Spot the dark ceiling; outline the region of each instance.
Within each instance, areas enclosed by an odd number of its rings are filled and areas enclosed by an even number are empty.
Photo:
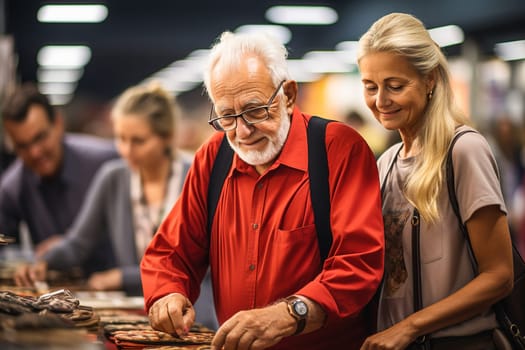
[[[26,0],[4,0],[5,33],[13,36],[18,57],[17,78],[21,81],[36,80],[36,57],[39,49],[46,44],[84,44],[90,46],[93,53],[76,90],[76,96],[83,96],[102,102],[112,99],[128,86],[138,83],[148,76],[178,59],[182,59],[195,49],[207,48],[223,30],[233,30],[243,24],[266,24],[265,12],[271,5],[296,4],[329,5],[338,11],[339,19],[337,23],[327,26],[290,26],[293,37],[288,46],[291,58],[299,58],[309,50],[334,49],[335,45],[344,40],[356,40],[379,17],[390,12],[409,12],[420,18],[428,28],[450,24],[459,25],[464,31],[466,38],[478,43],[482,56],[492,56],[495,42],[525,39],[525,0],[450,0],[432,1],[410,0],[393,0],[299,1],[247,0],[165,1],[111,0],[90,2],[107,4],[109,12],[107,19],[101,24],[44,24],[36,22],[36,14],[40,6],[50,2]],[[461,53],[461,47],[447,48],[449,56]],[[86,1],[56,1],[52,3],[86,3]]]

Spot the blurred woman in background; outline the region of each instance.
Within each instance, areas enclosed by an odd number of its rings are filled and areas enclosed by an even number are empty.
[[[36,264],[19,268],[14,279],[18,285],[32,285],[35,280],[45,280],[47,269],[64,270],[84,262],[97,242],[103,241],[112,246],[115,262],[115,268],[93,273],[88,277],[87,284],[91,290],[122,290],[131,295],[141,295],[142,289],[139,268],[139,263],[146,247],[164,216],[168,213],[180,193],[191,160],[175,152],[173,147],[175,131],[176,107],[173,97],[159,85],[153,84],[146,86],[137,86],[129,88],[118,99],[111,112],[116,145],[122,158],[106,163],[97,174],[81,212],[63,240],[44,255]]]

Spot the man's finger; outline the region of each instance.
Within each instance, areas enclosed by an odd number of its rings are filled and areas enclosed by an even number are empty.
[[[212,340],[211,345],[211,350],[221,350],[224,345],[226,340],[226,336],[227,336],[230,330],[229,322],[227,321],[219,328]]]

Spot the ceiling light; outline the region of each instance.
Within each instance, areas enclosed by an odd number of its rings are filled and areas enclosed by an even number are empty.
[[[525,59],[525,40],[517,40],[519,41],[504,42],[495,44],[495,48],[496,54],[502,59],[506,61],[517,60]]]
[[[343,58],[346,62],[351,63],[357,63],[357,62],[358,41],[345,41],[338,43],[335,48],[339,52],[345,53],[344,54]]]
[[[244,25],[237,28],[234,32],[241,33],[249,33],[264,32],[276,38],[283,44],[287,44],[291,40],[292,34],[290,30],[287,27],[279,25]]]
[[[39,82],[74,82],[79,80],[83,74],[83,69],[51,69],[39,68],[37,72],[37,77]]]
[[[69,46],[63,45],[64,46],[55,45],[57,46],[50,45],[52,46],[45,46],[38,51],[37,60],[41,66],[46,66],[76,68],[81,67],[87,64],[91,57],[91,51],[89,47],[85,46]]]
[[[71,94],[50,94],[52,95],[48,95],[49,100],[51,105],[64,105],[70,102],[73,97],[73,95]]]
[[[90,5],[85,4],[81,5],[45,5],[40,8],[37,14],[37,18],[41,22],[77,23],[98,23],[103,21],[107,18],[108,11],[107,7],[103,5]]]
[[[464,39],[464,35],[463,31],[459,26],[455,25],[446,25],[448,26],[439,27],[427,30],[429,33],[433,40],[441,47],[450,46],[463,43]]]
[[[268,20],[275,23],[284,24],[322,25],[328,25],[336,23],[338,19],[338,14],[334,9],[324,6],[275,6],[268,9],[265,15]]]
[[[75,83],[39,83],[38,86],[39,91],[43,94],[50,95],[55,94],[62,95],[71,94],[75,91],[77,84]]]
[[[311,72],[318,73],[347,73],[355,70],[355,57],[352,57],[344,51],[310,51],[303,56],[303,60],[307,63],[308,68]]]
[[[322,74],[312,72],[308,67],[309,63],[301,59],[287,59],[288,66],[288,70],[294,81],[301,82],[312,82],[320,79]]]

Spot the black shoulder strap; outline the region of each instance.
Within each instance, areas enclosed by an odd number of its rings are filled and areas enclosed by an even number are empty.
[[[477,262],[472,250],[469,236],[466,228],[461,217],[458,201],[456,196],[455,187],[455,181],[453,165],[452,156],[452,151],[455,144],[459,137],[466,133],[475,132],[474,130],[464,130],[454,135],[454,136],[450,143],[446,159],[446,175],[447,185],[450,203],[455,214],[458,219],[459,223],[460,229],[464,237],[468,244],[468,250],[471,262],[473,268],[477,273]]]
[[[325,137],[326,127],[330,120],[325,119],[314,116],[310,119],[307,130],[308,148],[308,168],[310,181],[310,190],[316,228],[320,253],[321,262],[325,261],[328,255],[332,242],[332,234],[330,222],[330,191],[328,177],[328,164],[325,141]]]
[[[328,179],[328,166],[325,142],[326,124],[332,121],[318,117],[312,117],[309,122],[307,134],[308,144],[308,162],[310,182],[310,189],[313,209],[321,260],[323,263],[328,255],[332,242],[332,234],[330,224],[330,195]],[[208,210],[207,227],[208,233],[211,232],[211,227],[222,188],[226,177],[230,169],[233,158],[233,151],[229,145],[225,136],[224,136],[215,160],[210,177],[208,192]]]
[[[224,135],[213,165],[208,189],[207,208],[208,206],[207,227],[207,232],[210,233],[213,220],[220,195],[227,175],[231,167],[233,159],[233,150],[228,143],[226,135]]]

